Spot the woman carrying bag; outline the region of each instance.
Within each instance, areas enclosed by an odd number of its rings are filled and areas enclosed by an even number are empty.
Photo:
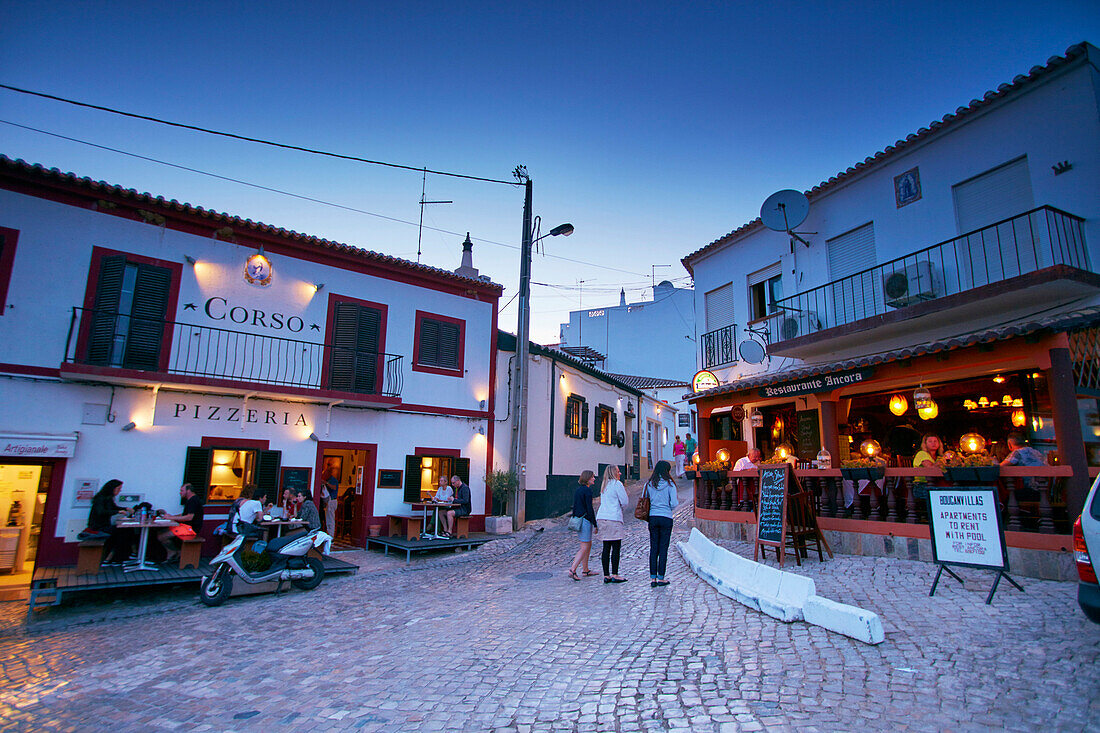
[[[627,580],[618,575],[621,545],[625,535],[623,520],[623,509],[628,505],[628,498],[624,487],[620,479],[621,475],[618,467],[610,464],[605,470],[601,487],[601,504],[596,517],[601,527],[599,537],[603,543],[601,558],[605,583],[621,583]]]
[[[673,523],[673,510],[678,506],[677,489],[670,476],[670,463],[663,460],[657,463],[649,480],[644,487],[644,491],[649,500],[648,517],[650,536],[650,565],[651,587],[667,586],[670,582],[664,579]]]
[[[569,570],[569,577],[576,581],[581,580],[577,572],[583,565],[583,576],[589,576],[597,574],[588,568],[589,559],[592,543],[592,535],[597,529],[597,522],[593,508],[593,496],[591,488],[595,481],[595,474],[590,470],[584,470],[580,476],[574,497],[573,517],[570,521],[578,526],[580,546],[572,563]]]

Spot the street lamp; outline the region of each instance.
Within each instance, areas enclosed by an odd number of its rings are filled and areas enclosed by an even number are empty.
[[[538,238],[533,238],[532,223],[532,181],[524,166],[518,166],[512,174],[525,185],[520,273],[518,301],[517,354],[512,394],[512,466],[518,480],[514,510],[514,526],[518,529],[525,521],[526,460],[527,410],[529,352],[530,292],[530,275],[532,247],[534,243],[550,236],[570,236],[574,230],[573,224],[565,223],[557,226]]]

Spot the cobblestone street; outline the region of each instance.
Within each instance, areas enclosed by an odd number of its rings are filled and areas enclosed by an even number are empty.
[[[648,538],[641,523],[629,519],[630,535],[624,543],[624,585],[605,585],[599,575],[574,583],[565,574],[577,540],[560,522],[491,543],[479,551],[414,560],[411,565],[373,553],[354,553],[364,566],[355,577],[327,579],[316,591],[231,599],[223,608],[203,608],[192,592],[61,609],[27,630],[17,623],[26,606],[8,603],[0,646],[0,728],[7,730],[215,730],[512,731],[1005,730],[1085,731],[1100,726],[1100,627],[1089,623],[1076,607],[1074,584],[1021,578],[1026,594],[1003,584],[991,606],[983,605],[993,574],[962,570],[965,587],[946,579],[934,599],[927,596],[935,568],[922,562],[841,556],[821,564],[813,559],[799,571],[814,577],[820,595],[877,611],[886,627],[886,642],[873,647],[804,623],[783,624],[724,598],[689,572],[675,548],[670,552],[669,587],[652,589],[647,581]],[[673,541],[690,531],[690,505],[682,505]],[[751,545],[723,543],[751,558]],[[592,569],[599,568],[599,541],[595,542]]]

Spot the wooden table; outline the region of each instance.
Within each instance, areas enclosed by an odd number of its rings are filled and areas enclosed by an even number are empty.
[[[154,527],[165,528],[176,526],[177,522],[165,519],[156,519],[143,522],[130,520],[119,521],[116,526],[122,528],[141,529],[139,542],[138,559],[124,567],[124,572],[149,571],[156,571],[160,569],[157,565],[148,563],[146,559],[149,530]]]

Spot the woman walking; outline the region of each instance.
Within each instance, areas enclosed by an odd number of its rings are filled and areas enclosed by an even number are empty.
[[[602,530],[598,533],[603,544],[601,558],[605,583],[622,583],[628,580],[618,575],[621,547],[625,532],[623,520],[623,511],[628,503],[628,498],[622,482],[619,467],[610,464],[605,470],[601,486],[601,506],[595,518],[601,523]]]
[[[673,523],[672,514],[678,503],[676,487],[669,475],[671,467],[667,461],[662,460],[657,463],[649,480],[644,488],[650,500],[649,520],[650,542],[650,565],[651,587],[666,586],[670,583],[664,578],[666,569],[668,548],[670,543]]]
[[[590,470],[584,470],[580,476],[574,497],[573,516],[580,518],[580,546],[572,563],[569,570],[569,576],[575,581],[580,581],[577,571],[583,567],[583,576],[596,575],[589,568],[589,559],[592,543],[592,535],[597,529],[597,522],[593,508],[593,501],[592,486],[595,481],[595,474]]]

